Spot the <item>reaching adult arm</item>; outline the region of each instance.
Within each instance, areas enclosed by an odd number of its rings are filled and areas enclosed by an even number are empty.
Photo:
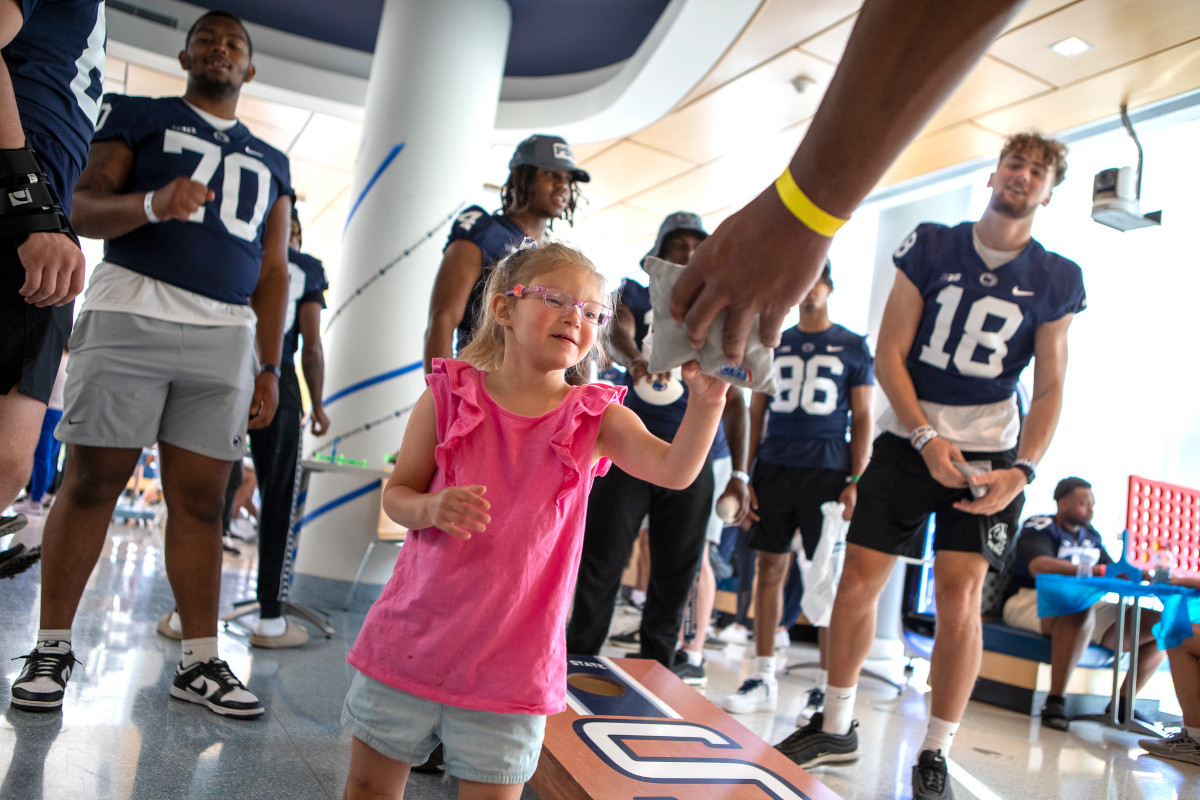
[[[42,307],[70,303],[84,288],[85,260],[80,249],[66,234],[42,232],[30,234],[17,249],[18,256],[25,270],[25,280],[18,293],[30,304]],[[0,71],[0,149],[21,149],[27,145],[8,68],[4,66]],[[0,0],[0,48],[7,46],[22,28],[25,22],[19,0]]]
[[[886,304],[879,333],[875,362],[875,371],[878,382],[901,423],[910,431],[929,423],[920,406],[913,383],[905,362],[913,343],[923,310],[924,302],[919,290],[906,275],[896,269],[894,282]],[[967,484],[961,473],[953,466],[953,462],[964,462],[965,458],[957,446],[939,436],[933,438],[921,449],[920,453],[932,477],[940,483],[950,488],[966,488]]]
[[[298,319],[299,330],[302,342],[301,359],[302,371],[312,405],[312,434],[320,437],[328,430],[329,420],[323,408],[324,357],[319,325],[322,306],[320,302],[304,302],[299,306]]]
[[[793,178],[813,204],[836,217],[846,219],[974,65],[1024,0],[965,2],[961,0],[865,0],[841,62],[812,123],[788,167]],[[671,316],[686,323],[689,339],[697,349],[706,341],[709,328],[721,312],[728,310],[723,335],[724,351],[732,363],[740,363],[754,315],[760,314],[759,334],[765,346],[776,346],[784,318],[818,279],[831,240],[804,225],[786,208],[773,185],[720,225],[699,247],[672,291]]]
[[[431,372],[433,358],[451,358],[453,354],[453,333],[468,311],[467,306],[472,288],[483,270],[482,251],[471,241],[457,240],[450,243],[446,249],[434,283],[430,303],[424,349],[424,368],[426,375]]]
[[[747,467],[748,411],[741,388],[730,385],[727,390],[725,408],[721,418],[731,455],[732,468],[734,472],[746,473]],[[735,475],[729,481],[718,498],[718,502],[728,497],[733,497],[738,503],[737,515],[727,525],[739,525],[751,512],[751,491],[748,482]]]
[[[1030,407],[1022,428],[1018,457],[1038,463],[1049,447],[1060,415],[1064,391],[1068,349],[1066,336],[1074,314],[1068,314],[1060,319],[1044,323],[1038,327],[1035,337],[1034,383]],[[954,507],[971,514],[991,514],[1005,507],[1027,484],[1025,473],[1017,467],[990,471],[974,477],[973,482],[989,485],[988,494],[978,500],[957,502]]]
[[[278,198],[269,213],[264,240],[264,253],[258,283],[249,301],[257,316],[256,343],[261,363],[280,365],[288,294],[287,252],[291,213],[291,197],[285,194]],[[266,428],[272,420],[278,404],[278,377],[267,372],[260,372],[256,378],[254,393],[251,399],[249,429]]]
[[[871,439],[874,387],[870,385],[860,385],[851,387],[850,400],[851,413],[850,434],[850,476],[861,476],[870,457],[872,443]],[[839,501],[844,504],[843,518],[849,521],[855,508],[857,496],[857,481],[850,481],[839,496]]]

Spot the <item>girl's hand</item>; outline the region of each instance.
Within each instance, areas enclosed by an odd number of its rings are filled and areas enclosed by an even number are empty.
[[[689,389],[689,403],[700,401],[723,407],[728,389],[728,384],[719,379],[701,372],[698,362],[692,360],[682,366],[682,376]]]
[[[439,492],[429,495],[429,514],[434,526],[457,538],[469,539],[473,533],[482,533],[491,519],[487,511],[491,505],[483,496],[487,488],[482,485],[450,486]]]

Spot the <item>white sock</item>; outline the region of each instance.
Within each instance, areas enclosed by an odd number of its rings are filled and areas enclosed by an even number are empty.
[[[692,666],[701,666],[703,663],[703,656],[702,651],[685,650],[683,650],[688,662]]]
[[[186,669],[198,662],[205,662],[218,657],[218,640],[216,636],[210,637],[183,640],[182,647],[181,668]]]
[[[952,742],[960,723],[947,721],[931,716],[929,720],[926,736],[918,752],[922,752],[925,750],[940,751],[943,756],[948,755]]]
[[[853,717],[854,705],[857,687],[837,687],[829,684],[826,694],[822,732],[843,735],[849,733]]]
[[[271,638],[283,636],[287,629],[287,622],[283,616],[272,618],[260,618],[256,626],[255,634],[259,636]]]
[[[776,658],[771,654],[770,656],[756,656],[755,661],[755,676],[765,681],[774,683],[776,680],[775,672],[776,666]]]
[[[828,671],[820,668],[817,672],[817,676],[816,687],[824,691],[826,690],[828,682]]]
[[[1188,735],[1193,741],[1200,742],[1200,726],[1184,726],[1185,730],[1187,731]]]
[[[65,654],[72,651],[71,641],[72,635],[71,629],[38,629],[36,649],[44,653],[52,653]]]

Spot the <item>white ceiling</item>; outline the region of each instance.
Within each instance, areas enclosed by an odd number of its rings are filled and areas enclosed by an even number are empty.
[[[602,142],[572,142],[578,159],[592,175],[573,230],[560,223],[557,232],[583,246],[611,275],[627,274],[651,243],[662,216],[682,208],[702,213],[710,229],[773,180],[801,139],[839,60],[861,2],[857,0],[765,0],[735,43],[675,109],[660,120],[624,138]],[[1114,116],[1123,102],[1132,109],[1200,88],[1200,0],[1032,0],[882,181],[886,186],[996,152],[1007,133],[1034,127],[1050,134]],[[305,249],[325,261],[335,281],[341,231],[349,206],[350,182],[361,129],[357,114],[337,115],[326,106],[315,111],[264,98],[251,83],[244,91],[238,115],[256,134],[289,155],[305,228]],[[161,58],[145,64],[110,56],[105,89],[139,95],[173,95],[184,91],[183,73],[163,73]],[[495,187],[504,181],[511,144],[493,147],[479,183]],[[1050,50],[1049,45],[1074,34],[1092,45],[1092,50],[1069,60]],[[790,82],[802,74],[815,82],[804,94],[797,93]],[[476,202],[489,198],[482,189]]]

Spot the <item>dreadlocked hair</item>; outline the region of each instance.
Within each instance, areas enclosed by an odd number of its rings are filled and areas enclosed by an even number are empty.
[[[503,363],[505,348],[505,330],[496,317],[492,301],[494,297],[501,296],[510,306],[518,302],[519,298],[504,296],[518,284],[535,285],[537,277],[565,266],[570,266],[594,280],[597,286],[603,290],[605,279],[592,262],[578,249],[559,243],[551,243],[539,247],[519,250],[494,266],[488,278],[481,300],[481,305],[471,340],[458,354],[458,358],[485,372],[498,370]],[[606,341],[611,323],[611,319],[598,329],[594,345],[581,361],[567,369],[565,376],[568,383],[575,385],[587,382],[590,362],[595,360],[602,365],[607,365]],[[615,308],[613,293],[606,293],[605,303]]]
[[[528,202],[532,195],[532,187],[537,174],[538,166],[523,164],[513,168],[501,189],[502,209],[506,211],[519,208]],[[581,197],[578,184],[575,180],[570,180],[569,187],[570,193],[566,210],[562,217],[572,228],[577,202]],[[554,220],[550,220],[549,226],[552,230]]]

